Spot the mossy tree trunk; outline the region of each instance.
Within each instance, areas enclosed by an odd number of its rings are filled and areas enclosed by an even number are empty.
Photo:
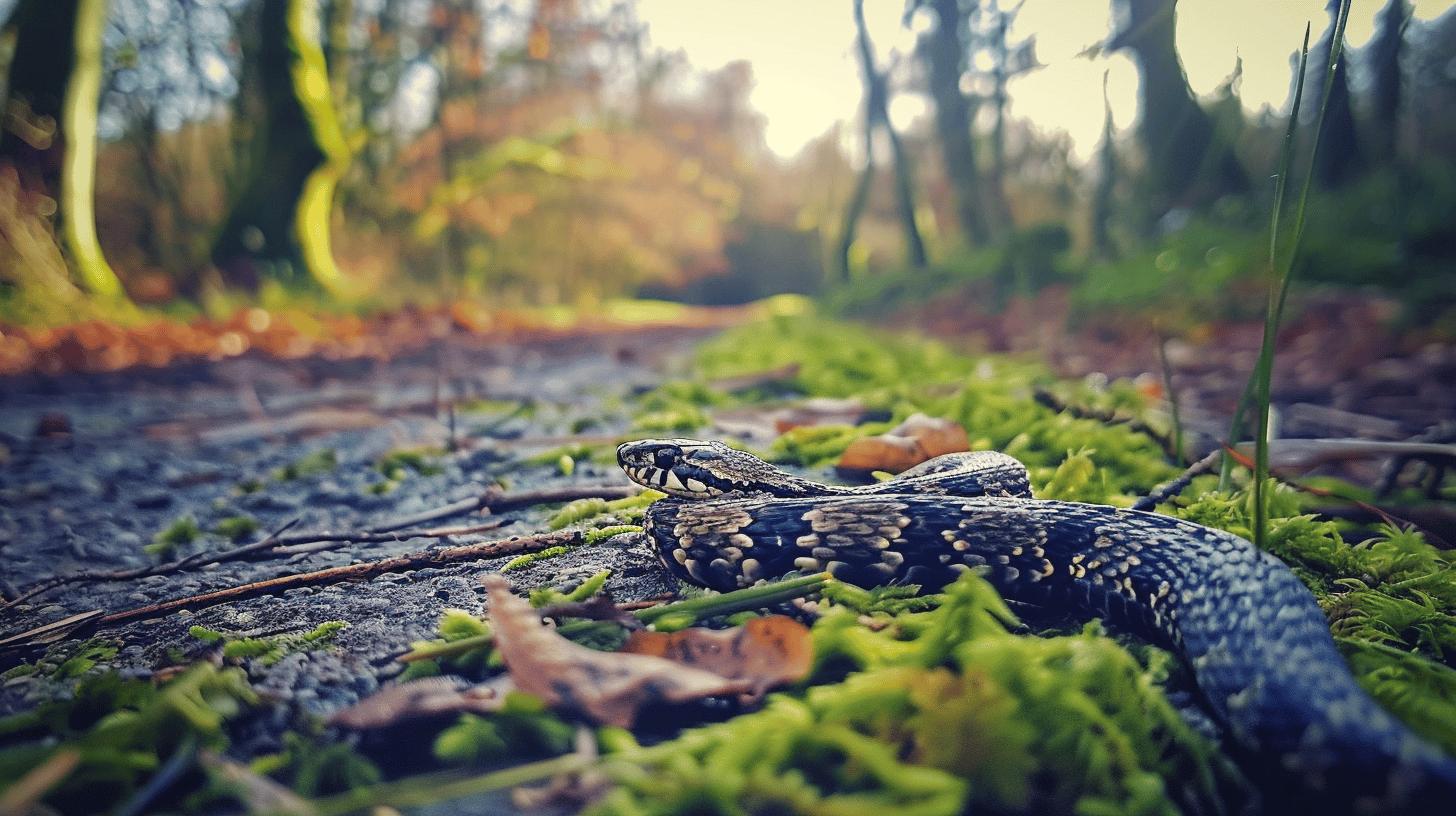
[[[102,71],[102,36],[107,10],[106,0],[23,0],[10,22],[17,37],[7,83],[8,126],[0,133],[0,157],[16,168],[26,189],[57,201],[57,217],[69,264],[82,286],[96,297],[124,302],[126,295],[119,278],[106,261],[97,238],[94,209],[94,182],[97,145],[97,120]]]
[[[254,133],[246,177],[213,246],[212,258],[232,283],[254,283],[264,274],[280,274],[280,268],[301,267],[310,279],[327,291],[342,295],[347,285],[332,256],[330,228],[334,191],[353,154],[335,111],[318,25],[317,0],[271,0],[261,5],[258,16],[258,34],[253,53],[244,57],[252,63],[259,99],[251,125]]]

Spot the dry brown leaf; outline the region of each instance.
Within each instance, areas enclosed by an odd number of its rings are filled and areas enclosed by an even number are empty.
[[[901,472],[930,459],[944,454],[969,450],[969,440],[964,428],[958,423],[942,418],[933,418],[917,412],[883,435],[855,439],[841,455],[837,467],[844,470]]]
[[[335,713],[328,723],[354,730],[368,730],[384,728],[407,720],[427,718],[454,713],[490,713],[498,711],[510,686],[504,676],[483,685],[469,685],[448,677],[434,677],[419,679],[383,689],[351,706]]]
[[[786,616],[775,615],[750,620],[745,625],[723,630],[693,628],[671,633],[640,630],[632,633],[622,651],[630,653],[657,656],[678,663],[703,669],[718,675],[752,683],[752,697],[758,697],[771,688],[802,679],[811,670],[813,654],[810,633],[807,627]]]
[[[749,693],[754,685],[649,655],[598,652],[571,642],[544,625],[537,610],[511,592],[508,580],[495,574],[484,576],[496,646],[519,690],[537,696],[551,708],[568,709],[596,723],[630,728],[641,708],[658,703],[686,703],[708,697]]]

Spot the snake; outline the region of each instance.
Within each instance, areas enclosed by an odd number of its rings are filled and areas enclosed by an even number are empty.
[[[720,442],[688,439],[646,439],[618,447],[618,464],[632,481],[667,494],[646,512],[643,529],[664,565],[681,580],[725,592],[799,571],[821,571],[864,588],[903,582],[933,592],[971,570],[983,575],[1009,600],[1079,616],[1092,617],[1174,652],[1188,668],[1203,702],[1237,756],[1293,811],[1316,805],[1328,813],[1456,813],[1456,762],[1384,709],[1359,686],[1333,641],[1326,617],[1308,588],[1283,562],[1237,535],[1154,512],[1032,497],[1027,468],[1012,456],[990,451],[943,454],[877,484],[853,487],[824,484],[800,477]]]

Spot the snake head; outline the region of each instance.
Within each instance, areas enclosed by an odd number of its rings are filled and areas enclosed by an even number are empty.
[[[674,497],[703,499],[719,496],[734,489],[735,481],[731,476],[733,462],[742,455],[721,443],[688,439],[649,439],[623,443],[617,450],[618,464],[634,482],[666,493]]]

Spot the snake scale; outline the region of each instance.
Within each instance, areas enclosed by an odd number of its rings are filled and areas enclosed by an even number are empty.
[[[800,478],[720,443],[676,439],[629,442],[618,448],[618,462],[632,480],[670,495],[648,509],[645,529],[667,568],[688,582],[727,591],[797,570],[826,570],[839,579],[866,587],[901,581],[935,590],[971,568],[982,572],[1007,599],[1102,619],[1172,650],[1188,664],[1208,708],[1224,729],[1232,749],[1272,783],[1285,808],[1358,813],[1456,813],[1456,762],[1406,728],[1361,689],[1340,656],[1315,597],[1283,563],[1237,536],[1167,516],[1099,505],[1033,499],[1024,465],[1007,455],[984,452],[939,456],[888,481],[864,487],[834,487]]]

